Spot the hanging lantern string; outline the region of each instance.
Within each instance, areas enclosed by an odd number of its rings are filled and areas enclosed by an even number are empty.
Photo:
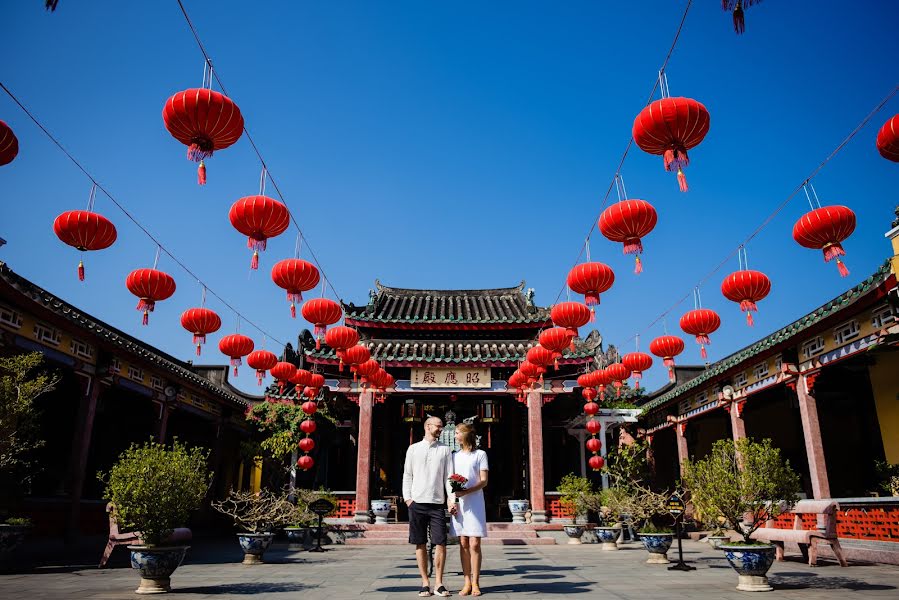
[[[206,296],[207,291],[205,285],[198,281],[198,283],[200,283],[202,287],[201,306],[201,307],[205,308]]]
[[[624,151],[615,170],[614,175],[601,201],[598,214],[592,221],[591,226],[586,237],[590,238],[596,229],[600,217],[607,204],[613,188],[618,180],[624,163],[634,143],[632,135],[628,141]],[[660,68],[660,73],[664,71],[676,47],[688,14],[694,0],[688,0],[685,7],[682,17],[673,39],[672,43]],[[660,85],[660,78],[656,77],[644,107],[651,103],[656,91]],[[562,287],[553,304],[558,303],[567,288],[567,281]],[[572,268],[579,263],[584,252],[583,247],[573,264]]]
[[[808,181],[803,187],[806,196],[810,206],[811,210],[816,210],[817,208],[821,208],[821,204],[815,189],[811,181]],[[811,188],[811,194],[808,193]]]
[[[203,89],[211,89],[212,85],[213,69],[211,60],[207,56],[204,61],[204,65],[202,85]]]
[[[300,255],[302,247],[302,232],[298,232],[295,245],[295,258],[300,258]]]
[[[61,143],[7,87],[0,80],[0,87],[47,137],[92,183],[94,187],[100,191],[140,230],[157,246],[157,254],[160,250],[192,278],[198,281],[203,281],[187,265],[180,260],[170,251],[143,225],[106,189],[98,181]],[[248,319],[221,296],[204,283],[214,297],[237,316],[242,318],[255,329],[261,333],[265,334],[264,330],[254,322]]]
[[[246,126],[244,126],[243,133],[263,167],[265,175],[271,183],[279,199],[286,207],[292,224],[302,235],[302,229],[289,207],[285,198],[267,165],[265,160]],[[225,95],[230,97],[217,71],[211,70],[212,59],[203,44],[196,29],[187,12],[182,0],[177,0],[180,8],[198,46],[205,59],[210,64],[210,74]],[[330,278],[326,277],[325,271],[306,238],[306,245],[310,256],[337,300],[342,298],[331,282]]]
[[[817,176],[824,167],[844,149],[847,145],[883,108],[891,100],[899,93],[899,85],[895,85],[891,90],[833,150],[816,166],[762,222],[759,226],[748,235],[744,240],[710,271],[698,281],[694,289],[696,289],[711,278],[727,264],[742,249],[746,259],[745,246],[768,226],[775,217],[802,191],[811,185],[812,179]],[[640,331],[640,333],[646,333],[660,321],[664,321],[665,317],[680,306],[691,294],[687,292]],[[817,200],[817,196],[812,185],[811,190]],[[811,204],[811,196],[808,200]],[[748,269],[748,259],[746,263]]]
[[[263,165],[261,170],[260,181],[260,191],[259,195],[263,196],[265,195],[265,191],[267,175],[267,168]]]
[[[585,241],[585,246],[586,258],[587,262],[590,262],[591,260],[589,242],[589,236]]]
[[[94,205],[96,196],[96,191],[97,187],[95,183],[92,183],[91,189],[89,195],[89,199],[87,205],[87,212],[93,212]]]
[[[161,246],[157,244],[157,247],[154,260],[153,267],[154,271],[157,267],[160,256],[161,250]]]

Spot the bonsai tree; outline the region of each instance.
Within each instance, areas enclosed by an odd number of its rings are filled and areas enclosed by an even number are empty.
[[[328,490],[296,489],[296,503],[290,525],[297,527],[315,527],[318,523],[318,515],[310,510],[309,507],[315,501],[321,499],[325,499],[332,503],[336,509],[330,513],[336,512],[337,506],[337,497]]]
[[[729,440],[720,440],[715,443],[710,454],[702,460],[685,462],[684,483],[691,494],[691,499],[697,512],[702,515],[719,515],[732,524],[744,523],[741,529],[745,544],[752,544],[751,535],[769,519],[789,510],[798,500],[797,494],[800,488],[799,477],[781,457],[779,449],[774,447],[768,438],[759,443],[745,437],[737,441]]]
[[[298,518],[297,509],[292,503],[288,501],[286,495],[276,494],[264,489],[257,492],[232,490],[224,500],[211,502],[212,508],[232,518],[236,526],[244,532],[256,534],[269,533],[280,527],[292,524]]]
[[[98,478],[106,484],[105,499],[114,504],[116,521],[126,530],[139,531],[146,546],[159,546],[175,528],[186,524],[191,512],[200,506],[208,490],[213,474],[207,467],[208,451],[198,447],[189,449],[176,439],[170,447],[151,441],[141,445],[132,444],[119,458],[108,473],[98,473]]]
[[[574,515],[573,522],[577,523],[578,519],[587,515],[588,510],[592,509],[591,496],[594,492],[592,483],[587,478],[574,475],[574,473],[569,473],[562,478],[557,490],[560,494],[560,503]]]

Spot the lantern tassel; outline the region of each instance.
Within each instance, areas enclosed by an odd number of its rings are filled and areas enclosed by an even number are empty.
[[[257,370],[256,375],[257,373],[257,385],[261,386],[262,382],[265,372],[261,370]]]
[[[676,378],[675,379],[675,374],[672,362],[672,366],[669,366],[668,371],[669,380],[670,382],[674,382]]]
[[[635,274],[639,274],[643,272],[643,268],[641,259],[639,255],[637,255],[635,259],[635,268],[634,272]]]
[[[829,262],[838,257],[845,255],[845,251],[839,242],[835,242],[833,243],[829,243],[822,247],[825,262]]]
[[[196,345],[196,356],[201,356],[201,345],[202,344],[198,343]]]
[[[682,169],[679,168],[677,172],[677,177],[679,188],[681,192],[687,192],[689,188],[687,182],[686,177]]]
[[[838,270],[841,276],[841,277],[845,277],[849,275],[850,272],[843,262],[839,259],[836,260],[837,264]]]
[[[640,238],[630,238],[625,241],[623,251],[624,254],[639,254],[643,252],[642,242]]]
[[[149,318],[149,312],[148,310],[144,310],[142,320],[142,325],[146,326],[147,324],[148,326]]]
[[[753,314],[749,311],[746,312],[747,321],[747,325],[751,327],[754,326],[754,321],[752,315]]]
[[[733,11],[733,24],[735,33],[739,35],[745,33],[745,23],[744,12],[741,1],[738,1]]]
[[[292,300],[290,304],[290,309],[291,317],[295,319],[296,317],[296,306],[295,304]]]
[[[707,359],[708,357],[708,355],[704,344],[701,344],[701,356],[703,359]]]
[[[492,442],[491,427],[492,426],[488,425],[488,442],[487,446],[489,450],[492,446]]]
[[[203,161],[200,161],[198,168],[198,185],[205,185],[207,181],[206,167]]]
[[[78,267],[77,269],[79,281],[84,281],[85,277],[85,271],[83,263],[83,261],[79,261]]]
[[[593,308],[596,305],[600,304],[600,297],[598,293],[594,292],[587,292],[585,295],[585,304],[589,307]]]
[[[252,270],[257,270],[258,268],[259,262],[259,258],[258,251],[254,250],[251,260],[251,264],[250,266]]]
[[[589,322],[593,323],[594,322],[596,321],[595,310],[596,309],[592,308],[590,310],[590,317]]]

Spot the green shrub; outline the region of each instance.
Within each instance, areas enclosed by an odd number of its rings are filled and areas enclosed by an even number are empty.
[[[31,519],[23,517],[14,517],[6,519],[6,524],[11,526],[30,527],[33,523]]]
[[[560,503],[567,509],[574,513],[574,522],[576,522],[577,518],[586,514],[589,509],[593,508],[591,504],[591,495],[594,493],[592,484],[587,478],[576,476],[572,472],[563,477],[556,490],[560,493]]]
[[[674,532],[669,528],[657,526],[649,520],[639,529],[639,533],[644,534],[670,534]]]
[[[143,542],[149,546],[159,545],[175,528],[186,524],[191,512],[199,507],[209,487],[213,473],[207,469],[208,451],[199,447],[190,449],[176,440],[170,447],[150,441],[142,445],[132,444],[119,458],[108,473],[98,473],[98,478],[107,485],[104,498],[114,504],[116,520],[124,530],[141,531]]]

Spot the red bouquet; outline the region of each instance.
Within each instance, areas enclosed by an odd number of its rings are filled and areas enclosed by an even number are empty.
[[[466,489],[466,485],[468,482],[467,478],[459,474],[452,474],[448,479],[451,489],[453,493]],[[455,497],[455,502],[458,503],[459,499]]]

